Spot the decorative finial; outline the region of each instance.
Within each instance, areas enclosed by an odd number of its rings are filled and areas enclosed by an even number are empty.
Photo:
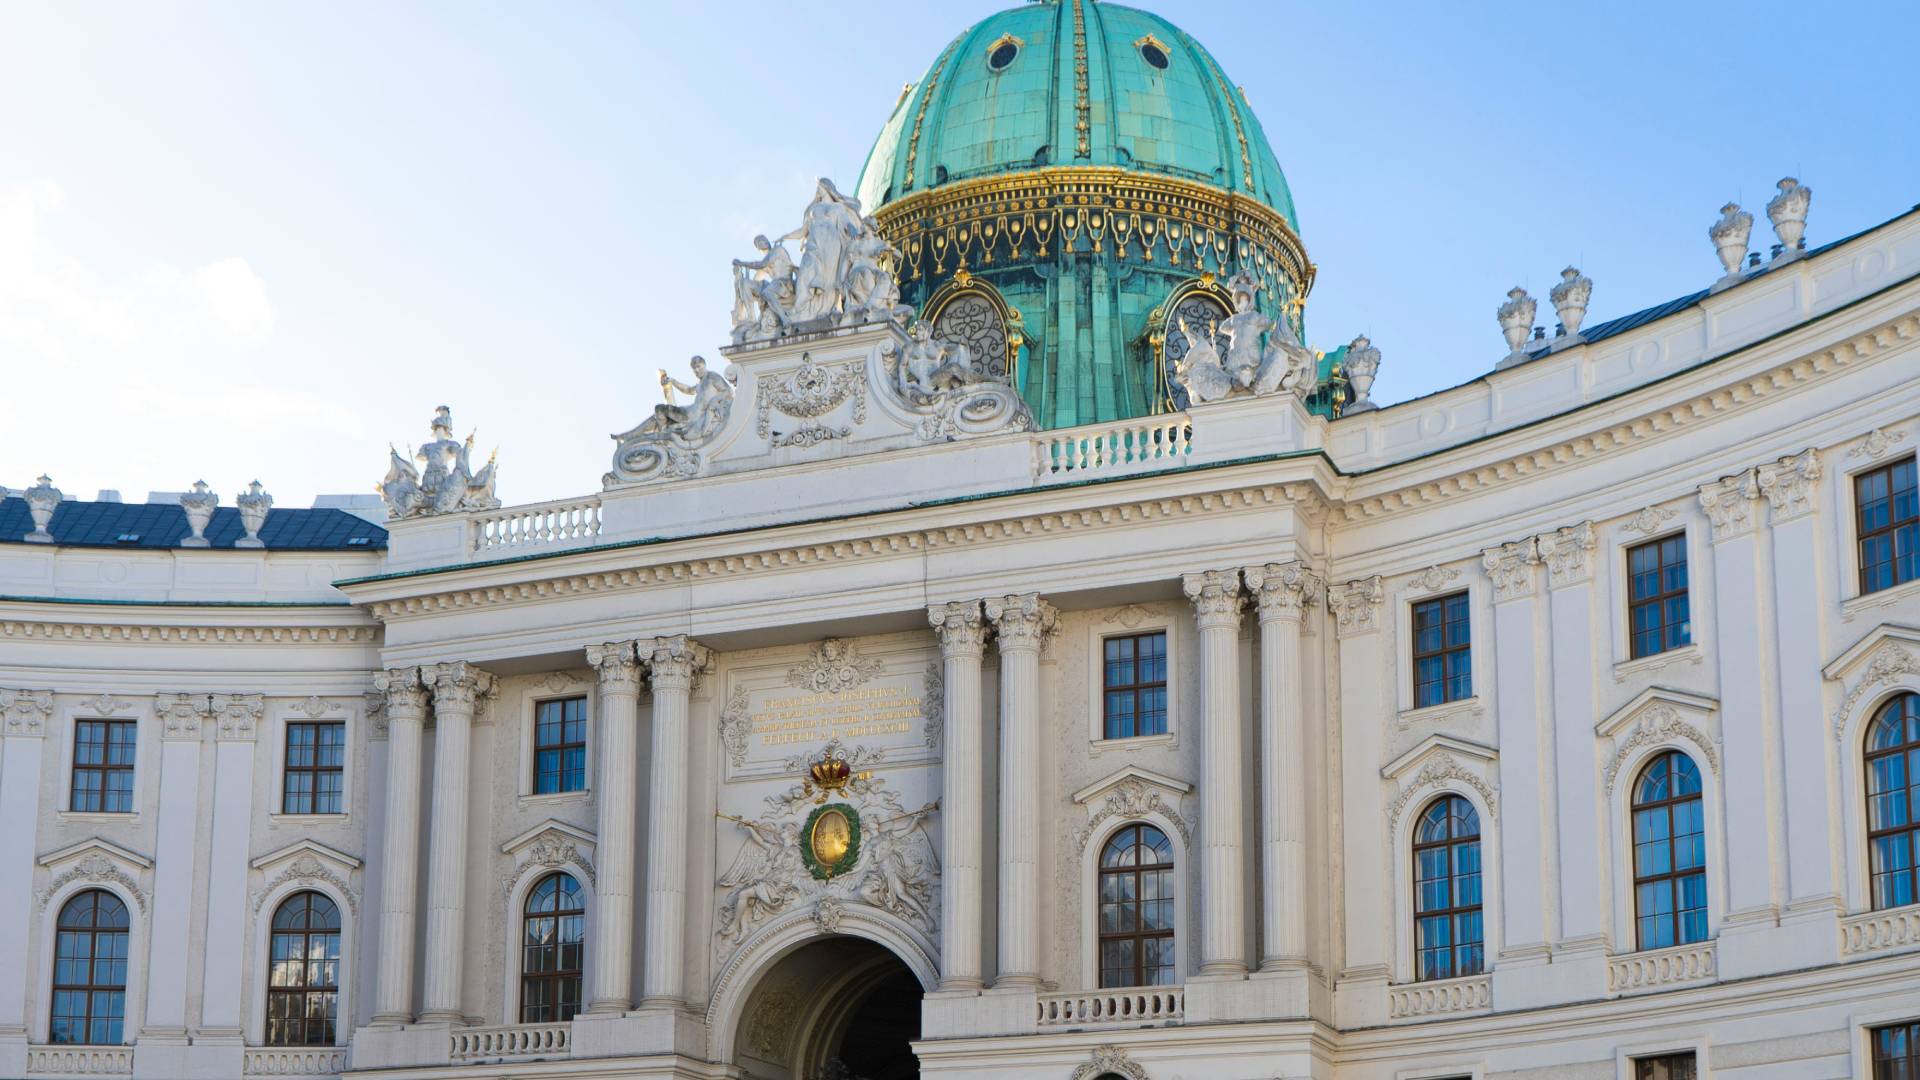
[[[30,513],[35,529],[24,537],[27,542],[52,543],[53,539],[47,528],[53,514],[63,497],[62,492],[54,486],[49,476],[43,474],[37,478],[36,486],[25,490],[23,496],[29,507]]]
[[[180,541],[182,547],[199,548],[209,547],[209,541],[204,537],[204,532],[218,504],[218,497],[202,479],[192,485],[191,489],[180,496],[179,501],[186,514],[192,534]]]
[[[1767,213],[1783,250],[1775,259],[1790,260],[1803,252],[1805,231],[1812,190],[1791,176],[1777,181],[1778,194],[1767,204]]]
[[[1374,410],[1378,406],[1369,399],[1370,389],[1374,381],[1381,362],[1381,351],[1371,345],[1370,340],[1366,335],[1359,335],[1348,344],[1343,363],[1344,372],[1353,391],[1353,400],[1343,408],[1347,414]]]
[[[1550,296],[1565,335],[1555,341],[1555,348],[1565,347],[1584,341],[1579,331],[1587,310],[1594,283],[1575,267],[1569,266],[1561,271],[1561,282],[1550,290]]]
[[[237,496],[235,501],[245,530],[245,536],[235,542],[235,548],[261,548],[265,546],[258,534],[269,514],[274,500],[263,488],[261,482],[256,479],[251,482],[246,492]]]
[[[1496,369],[1525,362],[1529,357],[1524,347],[1535,317],[1537,305],[1524,288],[1516,286],[1507,293],[1508,300],[1498,308],[1497,315],[1504,337],[1510,348],[1508,356],[1497,365]]]
[[[1752,215],[1742,210],[1737,203],[1730,202],[1721,207],[1721,218],[1709,227],[1709,234],[1725,272],[1724,277],[1713,286],[1715,290],[1723,289],[1741,279],[1741,263],[1747,252],[1754,220]]]

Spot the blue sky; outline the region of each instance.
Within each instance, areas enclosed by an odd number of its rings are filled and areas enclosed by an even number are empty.
[[[206,478],[226,500],[256,476],[288,507],[324,492],[371,492],[390,442],[419,442],[438,403],[501,457],[500,495],[516,503],[597,491],[612,443],[657,401],[657,373],[727,340],[729,259],[749,253],[752,234],[791,226],[820,174],[851,188],[888,107],[954,34],[1003,3],[486,4],[80,4],[21,1],[0,5],[0,480],[18,488],[45,470],[74,498],[115,487],[131,500]],[[1815,189],[1808,242],[1818,244],[1898,215],[1920,201],[1920,121],[1907,46],[1920,30],[1915,3],[1331,4],[1158,0],[1148,4],[1207,44],[1257,109],[1291,184],[1319,279],[1306,311],[1312,344],[1328,349],[1366,331],[1385,354],[1375,399],[1397,401],[1477,377],[1504,353],[1493,310],[1514,283],[1541,297],[1570,261],[1596,280],[1590,324],[1704,287],[1719,273],[1705,229],[1729,198],[1760,216],[1777,178],[1794,174]]]

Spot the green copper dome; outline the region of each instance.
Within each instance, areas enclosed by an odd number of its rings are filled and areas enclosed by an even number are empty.
[[[868,158],[857,192],[868,213],[913,193],[969,179],[1051,165],[1111,166],[1182,178],[1258,199],[1298,227],[1291,194],[1259,120],[1245,99],[1206,49],[1180,29],[1152,13],[1095,0],[1046,0],[994,14],[959,35],[900,98]]]
[[[1262,127],[1242,93],[1201,45],[1152,13],[1095,0],[1040,0],[994,14],[959,35],[897,99],[868,159],[857,195],[899,253],[902,296],[942,341],[966,344],[976,360],[1010,378],[1042,426],[1056,429],[1184,408],[1186,392],[1167,376],[1189,344],[1180,326],[1204,327],[1225,352],[1218,326],[1233,306],[1226,283],[1243,274],[1253,281],[1262,313],[1298,333],[1314,270],[1300,241],[1292,197]],[[1333,402],[1315,399],[1309,405],[1328,412]]]

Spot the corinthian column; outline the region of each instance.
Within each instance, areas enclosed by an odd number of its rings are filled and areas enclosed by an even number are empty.
[[[987,599],[984,603],[985,616],[994,624],[1001,658],[998,963],[996,986],[1039,985],[1039,899],[1040,775],[1041,734],[1039,696],[1039,658],[1043,640],[1055,628],[1056,610],[1034,593]]]
[[[647,945],[644,960],[643,1006],[668,1007],[683,1003],[686,886],[687,778],[690,769],[688,723],[690,697],[697,676],[711,665],[711,651],[682,634],[637,643],[637,654],[648,663],[653,694],[653,728],[648,861]]]
[[[595,896],[597,910],[592,940],[594,973],[587,1012],[622,1014],[632,1005],[632,976],[631,969],[637,809],[637,721],[640,671],[633,642],[587,647],[587,661],[598,670],[598,739],[600,763],[595,803],[598,811],[595,856],[598,863]]]
[[[1260,670],[1262,878],[1262,929],[1260,967],[1266,970],[1303,966],[1307,963],[1305,909],[1306,740],[1300,664],[1302,609],[1318,605],[1324,592],[1324,581],[1297,561],[1246,568],[1242,576],[1258,602],[1261,660]]]
[[[942,648],[945,728],[942,769],[941,878],[941,988],[945,990],[979,990],[982,985],[981,894],[983,784],[981,714],[981,662],[987,628],[978,601],[933,605],[928,615]]]
[[[1244,738],[1239,714],[1238,629],[1245,597],[1238,570],[1218,570],[1184,575],[1183,590],[1194,606],[1199,634],[1202,747],[1201,814],[1201,855],[1203,916],[1200,973],[1211,975],[1242,975],[1246,972],[1243,786]]]
[[[401,668],[375,675],[375,686],[384,696],[389,728],[386,817],[382,851],[382,885],[375,1023],[403,1024],[412,1022],[413,967],[418,879],[422,735],[427,699],[418,668]]]
[[[422,681],[430,681],[434,705],[436,736],[430,841],[423,1021],[463,1022],[462,997],[469,800],[471,725],[478,702],[492,692],[493,676],[462,661],[422,668]]]

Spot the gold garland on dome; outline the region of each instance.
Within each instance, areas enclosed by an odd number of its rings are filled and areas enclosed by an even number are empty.
[[[1287,299],[1306,297],[1316,272],[1294,230],[1281,214],[1253,198],[1192,181],[1103,166],[1060,166],[960,181],[907,196],[880,208],[874,215],[882,234],[901,252],[903,282],[971,266],[976,272],[1000,259],[1047,257],[1054,251],[1103,253],[1110,244],[1118,257],[1228,274],[1235,254],[1241,268],[1287,283]]]

